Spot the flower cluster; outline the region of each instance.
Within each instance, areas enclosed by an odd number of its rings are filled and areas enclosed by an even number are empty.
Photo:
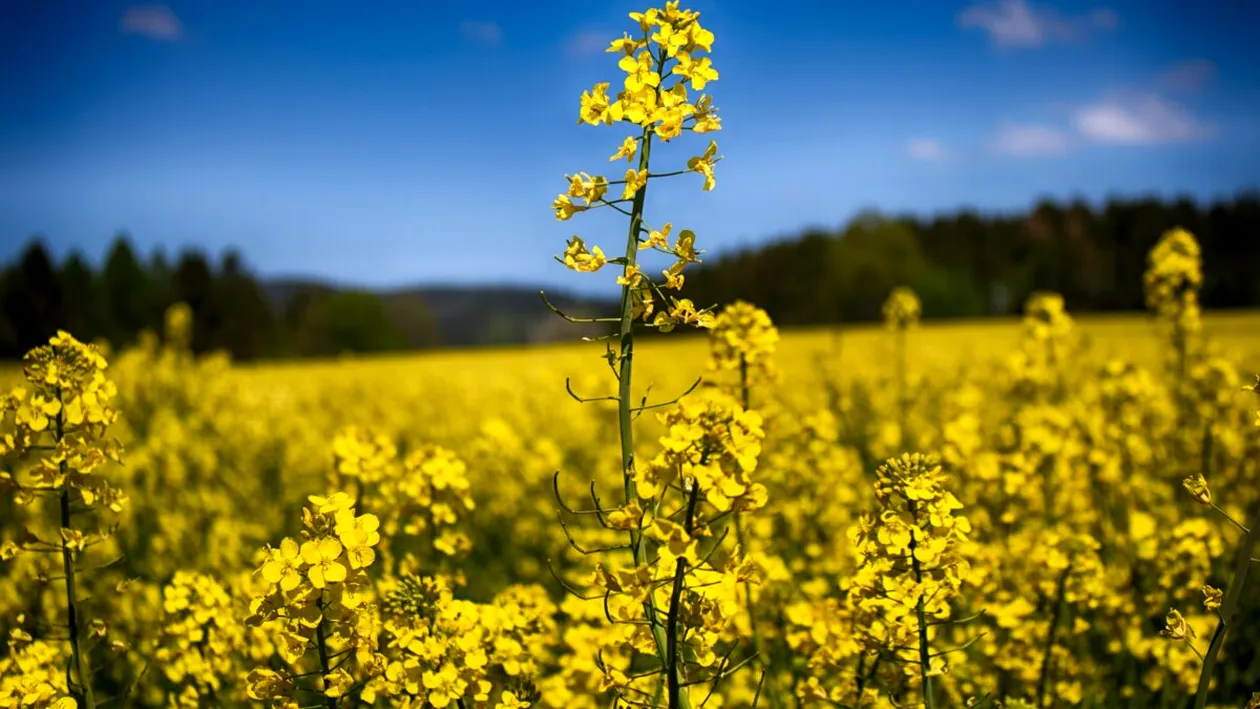
[[[552,206],[558,219],[565,222],[575,214],[599,207],[613,208],[631,217],[630,235],[624,256],[610,259],[599,246],[590,246],[577,234],[568,241],[563,257],[556,258],[567,267],[578,272],[594,272],[611,263],[624,267],[616,282],[628,292],[631,317],[666,332],[683,325],[707,328],[714,324],[713,314],[697,307],[690,299],[667,296],[665,290],[681,290],[685,279],[683,269],[699,260],[694,231],[683,229],[671,241],[672,223],[666,222],[657,230],[644,225],[644,202],[649,180],[692,172],[702,175],[705,192],[715,186],[714,166],[719,160],[716,143],[711,141],[703,154],[688,159],[686,169],[668,173],[651,173],[648,167],[652,138],[667,142],[685,132],[704,133],[720,130],[721,125],[710,97],[703,94],[693,100],[687,88],[698,91],[719,77],[710,59],[699,54],[710,51],[714,35],[699,24],[699,13],[678,8],[678,2],[668,2],[665,8],[629,13],[637,26],[637,36],[627,34],[611,43],[606,51],[620,55],[619,68],[626,74],[622,89],[614,99],[608,95],[610,83],[599,83],[581,96],[579,122],[591,125],[629,123],[639,126],[639,136],[626,136],[609,161],[638,159],[638,166],[627,168],[622,181],[583,172],[567,176],[569,191],[557,197]],[[659,283],[644,273],[637,259],[638,250],[650,249],[675,259],[663,272]],[[621,186],[620,195],[609,199],[611,186]],[[621,204],[632,204],[628,212]]]
[[[400,461],[397,448],[389,437],[352,426],[342,430],[333,441],[334,463],[329,479],[330,487],[357,494],[360,507],[368,507],[367,494],[371,492],[370,507],[381,520],[382,531],[387,540],[399,535],[424,538],[433,549],[448,557],[460,557],[470,549],[470,542],[466,534],[455,527],[458,521],[475,508],[465,463],[449,450],[433,444],[424,444],[410,451]]]
[[[1035,291],[1025,302],[1021,346],[1011,354],[1009,361],[1015,395],[1030,399],[1041,399],[1047,394],[1059,397],[1065,395],[1064,380],[1076,343],[1075,321],[1067,312],[1061,294]]]
[[[224,683],[230,680],[237,669],[237,657],[246,643],[246,629],[239,619],[237,608],[229,591],[211,576],[179,570],[162,592],[163,619],[153,659],[163,675],[176,688],[171,692],[182,706],[196,706],[223,696]]]
[[[913,289],[905,286],[900,286],[893,289],[882,306],[882,317],[887,328],[894,330],[902,330],[914,327],[918,324],[921,316],[921,303]]]
[[[539,698],[535,683],[556,629],[546,591],[538,586],[508,587],[486,605],[455,598],[448,582],[440,577],[405,576],[383,599],[383,628],[389,640],[384,653],[384,671],[369,681],[362,696],[366,702],[387,698],[412,706],[432,706],[439,709],[456,705],[490,706],[499,709],[523,709]]]
[[[740,388],[745,389],[760,381],[772,381],[777,373],[772,359],[779,339],[779,332],[765,311],[745,301],[735,301],[723,309],[716,318],[710,334],[710,351],[709,370],[714,371],[737,371],[740,375]]]
[[[74,491],[76,500],[89,508],[101,506],[119,513],[126,504],[126,496],[105,478],[95,473],[110,460],[121,462],[121,447],[116,440],[105,436],[106,429],[119,417],[111,405],[117,387],[103,375],[108,363],[97,348],[82,343],[64,331],[51,338],[48,345],[31,350],[24,359],[24,372],[28,387],[17,387],[0,401],[0,414],[13,413],[13,429],[0,437],[0,456],[23,457],[46,436],[53,441],[46,452],[28,472],[30,484],[14,478],[7,472],[0,472],[0,491],[15,489],[18,505],[30,504],[38,492]]]
[[[356,515],[353,498],[339,491],[326,497],[312,496],[303,512],[303,529],[297,539],[285,538],[278,547],[267,547],[257,573],[269,584],[265,592],[252,600],[247,625],[269,624],[273,631],[277,653],[287,667],[279,670],[258,666],[248,673],[248,694],[251,699],[284,702],[293,700],[297,692],[305,689],[335,700],[347,695],[356,681],[346,667],[353,659],[365,675],[380,670],[375,658],[378,624],[372,609],[373,591],[365,570],[375,562],[375,547],[380,540],[379,520],[372,514]],[[319,676],[321,684],[314,690],[301,686],[301,677]],[[313,667],[309,673],[298,668]]]
[[[746,410],[730,395],[711,390],[681,399],[676,408],[657,416],[668,432],[660,440],[661,450],[641,471],[636,480],[641,495],[646,498],[658,498],[669,488],[678,488],[687,495],[694,490],[719,512],[738,510],[755,510],[765,505],[768,494],[764,485],[750,480],[749,475],[755,471],[764,433],[760,413]],[[667,524],[664,520],[657,519],[657,525]]]
[[[1147,307],[1161,316],[1190,329],[1197,329],[1199,324],[1198,292],[1203,280],[1200,249],[1195,237],[1188,231],[1178,228],[1166,232],[1149,254],[1149,266],[1144,275],[1144,283]]]
[[[928,621],[947,621],[951,616],[950,602],[959,592],[970,568],[959,552],[959,546],[967,542],[971,527],[967,519],[954,513],[963,506],[945,486],[945,476],[935,458],[917,453],[890,459],[878,468],[875,486],[876,511],[864,514],[849,534],[858,563],[851,592],[858,600],[857,606],[879,620],[862,631],[864,645],[871,650],[892,653],[914,653],[903,659],[914,664],[927,657],[926,644],[930,639]],[[943,660],[935,656],[924,669],[925,677],[946,671]]]
[[[0,657],[0,709],[76,709],[78,704],[68,690],[64,668],[66,660],[65,654],[57,645],[40,640],[33,640],[26,633],[15,633],[10,640],[7,656]]]

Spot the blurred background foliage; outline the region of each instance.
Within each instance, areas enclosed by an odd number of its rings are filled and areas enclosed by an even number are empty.
[[[1260,306],[1260,279],[1253,277],[1260,253],[1260,194],[1247,192],[1205,206],[1188,199],[1111,199],[1099,208],[1077,200],[1065,205],[1044,199],[1024,214],[984,214],[970,210],[924,218],[863,212],[838,231],[815,229],[754,248],[709,256],[689,277],[683,292],[701,307],[744,299],[761,305],[780,326],[877,321],[882,301],[894,286],[909,285],[921,296],[925,319],[1014,314],[1033,290],[1061,292],[1070,311],[1078,313],[1143,309],[1142,278],[1147,254],[1163,231],[1179,225],[1198,236],[1204,253],[1202,304],[1211,309]],[[33,237],[16,262],[6,266],[0,276],[0,357],[12,359],[42,342],[58,327],[120,347],[132,344],[143,329],[159,330],[163,312],[174,302],[188,302],[194,314],[194,353],[225,350],[238,360],[548,341],[575,337],[573,329],[559,327],[533,288],[504,286],[371,290],[296,279],[266,280],[249,271],[239,251],[227,251],[216,259],[198,250],[184,250],[172,264],[163,250],[139,255],[126,234],[119,234],[97,267],[76,250],[57,262],[39,237]],[[571,315],[607,315],[616,303],[570,295],[553,295],[551,301]]]

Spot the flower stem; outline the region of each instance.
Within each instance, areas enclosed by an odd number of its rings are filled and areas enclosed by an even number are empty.
[[[317,648],[319,656],[321,672],[321,684],[323,689],[327,691],[328,675],[331,673],[331,669],[327,647],[327,634],[326,625],[327,621],[324,611],[324,605],[322,593],[317,605],[322,615],[316,629]],[[337,705],[337,699],[333,697],[326,697],[326,706],[330,709],[335,709]]]
[[[629,504],[638,498],[635,476],[634,444],[631,405],[634,338],[633,285],[629,283],[623,285],[620,306],[618,376],[618,420],[625,503]],[[642,228],[644,208],[647,188],[646,184],[636,192],[633,200],[625,253],[624,269],[627,274],[637,263],[639,241],[638,236]],[[666,631],[659,622],[655,599],[649,594],[644,603],[646,619],[651,627],[659,659],[664,667],[669,668]],[[645,538],[640,529],[629,530],[631,552],[636,566],[643,564],[647,554]],[[651,128],[644,128],[642,135],[638,171],[647,171],[650,159],[652,133]],[[677,706],[690,707],[688,703]]]
[[[67,667],[67,686],[73,693],[77,693],[80,706],[86,709],[96,709],[91,684],[91,675],[88,659],[82,647],[81,627],[77,602],[76,551],[70,548],[69,542],[63,534],[61,548],[67,603],[68,634],[71,645],[73,673],[77,675],[77,679],[71,677],[71,669]],[[67,462],[63,459],[59,465],[61,480],[60,507],[60,527],[63,531],[72,529],[72,515]],[[64,435],[63,411],[59,410],[55,419],[55,440],[60,443]],[[58,400],[62,400],[62,392],[58,389]]]
[[[906,329],[900,326],[896,332],[896,341],[897,357],[899,434],[901,449],[906,449],[908,445],[908,405],[907,356]]]
[[[1066,582],[1072,570],[1070,562],[1058,579],[1055,598],[1055,605],[1053,610],[1047,635],[1046,647],[1044,652],[1038,687],[1038,694],[1037,707],[1045,708],[1046,697],[1051,669],[1053,653],[1059,621],[1063,606]]]
[[[1219,652],[1225,641],[1230,625],[1239,609],[1239,603],[1247,578],[1254,550],[1260,540],[1260,504],[1258,504],[1252,515],[1251,526],[1241,546],[1236,552],[1237,556],[1234,573],[1219,611],[1219,619],[1207,651],[1204,655],[1201,671],[1193,705],[1194,709],[1204,709]]]
[[[771,658],[765,650],[763,640],[758,626],[750,582],[744,582],[744,599],[758,664],[763,668],[766,686],[766,695],[772,709],[782,709],[782,700],[777,690],[777,683],[771,669]],[[741,351],[739,361],[740,383],[740,399],[743,410],[748,411],[750,404],[750,387],[746,354]],[[736,535],[736,542],[746,557],[748,551],[742,521],[742,512],[736,511],[733,519]]]
[[[681,598],[687,570],[687,560],[681,557],[677,559],[668,613],[666,635],[667,639],[666,654],[667,704],[669,709],[679,709],[684,706],[681,679],[681,670],[678,655],[678,644],[679,636],[678,625],[681,612]],[[693,481],[689,495],[684,527],[689,535],[692,531],[694,514],[699,498],[699,484]]]
[[[919,645],[919,662],[923,696],[925,709],[935,709],[935,705],[930,676],[930,657],[925,608],[925,597],[922,587],[923,572],[920,563],[914,553],[917,547],[917,541],[912,531],[909,547],[912,568],[916,584],[919,588],[919,596],[916,606],[916,613],[918,625]],[[915,502],[909,502],[911,517],[917,519],[917,512]]]

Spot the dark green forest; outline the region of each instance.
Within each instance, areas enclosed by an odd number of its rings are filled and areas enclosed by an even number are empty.
[[[1194,233],[1202,246],[1204,271],[1203,302],[1206,308],[1260,307],[1260,194],[1250,192],[1204,205],[1189,199],[1111,199],[1099,208],[1082,201],[1061,204],[1046,200],[1023,214],[984,214],[970,209],[928,218],[862,213],[839,231],[815,230],[738,252],[710,255],[688,275],[684,293],[702,307],[743,298],[764,307],[780,326],[878,320],[881,303],[895,285],[909,285],[920,294],[926,319],[1016,313],[1029,292],[1057,290],[1074,313],[1142,309],[1142,278],[1148,252],[1165,230],[1179,225]],[[308,281],[263,282],[247,269],[240,254],[229,250],[215,260],[196,250],[184,250],[173,263],[160,250],[142,257],[126,235],[118,235],[97,268],[82,253],[72,252],[57,264],[40,238],[34,238],[0,276],[0,357],[14,359],[61,328],[88,340],[103,338],[116,347],[132,343],[143,328],[159,330],[164,310],[174,302],[186,301],[194,312],[193,349],[201,353],[224,348],[239,360],[538,341],[577,336],[571,329],[560,329],[533,289],[496,287],[480,289],[422,288],[384,292],[339,288]],[[555,295],[551,301],[571,314],[598,314],[616,304]]]
[[[1110,199],[1100,209],[1080,200],[1065,204],[1045,200],[1023,214],[987,215],[968,209],[931,218],[861,214],[840,231],[816,230],[753,249],[710,257],[688,276],[685,291],[699,306],[742,298],[763,307],[780,326],[877,320],[881,304],[893,286],[910,285],[921,297],[925,318],[1016,314],[1029,294],[1040,289],[1062,293],[1068,308],[1076,313],[1143,309],[1142,279],[1148,253],[1165,230],[1179,226],[1193,232],[1201,246],[1205,281],[1201,294],[1205,308],[1254,307],[1260,305],[1260,193],[1250,192],[1205,205],[1186,199]]]
[[[0,276],[0,357],[15,358],[48,338],[57,329],[65,329],[86,340],[104,339],[117,348],[132,343],[144,328],[160,332],[165,310],[176,302],[187,302],[193,311],[192,349],[198,353],[227,349],[238,360],[286,356],[329,356],[347,351],[368,352],[437,345],[437,328],[421,309],[418,321],[407,322],[413,335],[410,339],[387,312],[381,297],[368,291],[340,290],[312,285],[290,288],[279,303],[245,266],[239,252],[228,250],[215,262],[198,250],[186,250],[171,264],[160,250],[141,260],[126,234],[117,236],[99,268],[94,268],[80,252],[71,252],[60,264],[54,262],[42,240],[32,238],[18,259]]]

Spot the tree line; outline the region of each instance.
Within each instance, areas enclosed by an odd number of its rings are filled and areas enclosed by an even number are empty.
[[[1189,199],[1112,199],[1097,208],[1079,200],[1063,204],[1044,199],[1026,213],[986,214],[967,209],[928,218],[861,213],[838,231],[810,230],[794,237],[710,258],[687,274],[684,294],[701,306],[745,299],[763,307],[780,326],[879,320],[881,303],[895,286],[909,285],[921,296],[924,318],[1016,314],[1030,292],[1056,290],[1073,312],[1143,309],[1142,277],[1148,252],[1165,230],[1179,226],[1192,231],[1201,243],[1204,276],[1201,300],[1207,308],[1260,307],[1260,193],[1246,192],[1204,205]],[[261,283],[245,266],[239,253],[230,249],[214,261],[198,250],[184,250],[172,264],[159,249],[142,260],[126,234],[117,235],[98,270],[76,251],[56,264],[40,238],[32,238],[18,259],[0,272],[0,358],[17,358],[61,327],[89,340],[103,338],[117,348],[133,342],[144,328],[160,332],[164,310],[175,302],[188,302],[194,315],[192,348],[198,353],[224,349],[240,360],[422,348],[440,345],[443,332],[421,298],[303,284]],[[485,308],[500,308],[504,317],[520,318],[520,304],[499,299]],[[544,307],[531,297],[529,308]]]
[[[132,344],[143,329],[161,333],[165,310],[176,302],[186,302],[193,312],[192,349],[199,354],[224,349],[240,360],[279,357],[336,355],[346,351],[367,352],[436,345],[437,331],[422,309],[411,308],[404,332],[377,295],[363,291],[304,286],[271,293],[246,267],[239,252],[227,249],[216,261],[197,249],[184,250],[172,264],[160,248],[142,260],[126,234],[116,236],[98,270],[77,250],[57,264],[40,237],[32,238],[15,262],[0,271],[0,358],[14,359],[48,339],[57,329],[66,329],[85,341],[104,339],[117,348]]]
[[[684,292],[700,306],[742,298],[763,307],[781,326],[879,320],[882,301],[898,285],[910,285],[921,297],[925,318],[1016,314],[1029,294],[1040,289],[1059,292],[1073,312],[1140,310],[1144,303],[1142,279],[1148,253],[1165,230],[1179,226],[1193,232],[1202,247],[1204,282],[1201,297],[1205,308],[1260,307],[1260,194],[1245,191],[1232,198],[1201,205],[1190,199],[1110,199],[1097,208],[1079,199],[1065,204],[1044,200],[1025,213],[986,215],[970,209],[928,218],[863,213],[838,231],[812,230],[790,239],[711,258],[688,274]]]

